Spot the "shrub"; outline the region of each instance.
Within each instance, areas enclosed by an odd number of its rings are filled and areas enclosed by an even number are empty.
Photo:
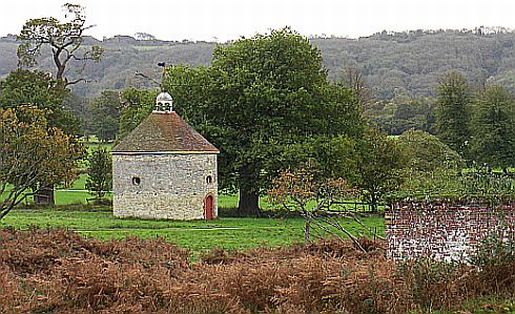
[[[477,254],[471,260],[472,265],[478,266],[479,272],[476,279],[484,284],[477,287],[483,287],[479,292],[484,294],[492,290],[502,293],[511,291],[515,291],[515,238],[506,238],[501,235],[493,235],[486,238],[477,249]]]

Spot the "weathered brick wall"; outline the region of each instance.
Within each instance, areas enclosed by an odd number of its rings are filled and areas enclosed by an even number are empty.
[[[209,193],[214,198],[213,213],[216,218],[218,213],[217,200],[217,154],[142,154],[134,155],[113,153],[113,214],[118,217],[136,217],[154,219],[176,219],[181,220],[204,219],[204,200]],[[133,178],[139,178],[139,184],[134,184]],[[208,183],[206,179],[209,175],[213,179]]]
[[[465,259],[475,252],[477,246],[486,237],[495,233],[500,234],[505,238],[515,239],[515,206],[504,206],[493,209],[485,207],[472,207],[420,204],[406,206],[397,205],[394,209],[388,210],[386,214],[386,234],[388,242],[388,256],[395,259],[405,259],[431,256],[436,259],[448,261]]]

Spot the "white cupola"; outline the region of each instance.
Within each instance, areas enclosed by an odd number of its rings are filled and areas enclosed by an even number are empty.
[[[166,92],[161,92],[156,98],[155,106],[153,112],[160,113],[166,113],[173,112],[173,100],[170,94]]]

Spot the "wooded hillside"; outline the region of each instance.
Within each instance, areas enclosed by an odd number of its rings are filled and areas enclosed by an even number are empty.
[[[440,31],[414,31],[398,33],[383,32],[358,39],[332,38],[311,38],[312,43],[321,49],[325,65],[331,79],[340,79],[342,70],[350,67],[360,70],[377,99],[389,100],[398,97],[415,97],[434,96],[436,86],[439,78],[445,73],[451,70],[457,70],[463,73],[473,85],[481,85],[488,81],[502,84],[511,91],[515,91],[515,32],[511,31],[479,28],[473,31],[458,31],[454,30]],[[94,44],[102,46],[105,50],[105,55],[99,63],[89,63],[84,72],[90,82],[86,84],[82,83],[73,87],[74,93],[83,97],[93,97],[106,89],[122,89],[129,86],[142,87],[156,85],[152,82],[134,74],[138,71],[152,78],[160,79],[161,69],[156,66],[157,63],[198,65],[209,63],[216,43],[183,41],[179,42],[152,40],[137,40],[129,36],[117,36],[99,41],[90,37],[86,39],[86,47]],[[14,36],[0,37],[0,77],[7,75],[17,64],[16,49],[17,43]],[[44,59],[39,62],[42,68],[52,69],[51,59]],[[70,77],[73,78],[78,66],[70,71]]]

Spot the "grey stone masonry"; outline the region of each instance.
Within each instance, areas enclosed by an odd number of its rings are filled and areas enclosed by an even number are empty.
[[[116,217],[135,217],[151,219],[167,219],[188,220],[205,218],[204,203],[207,197],[211,195],[213,199],[213,217],[218,217],[217,198],[217,154],[210,152],[179,152],[147,153],[113,152],[113,212]]]

